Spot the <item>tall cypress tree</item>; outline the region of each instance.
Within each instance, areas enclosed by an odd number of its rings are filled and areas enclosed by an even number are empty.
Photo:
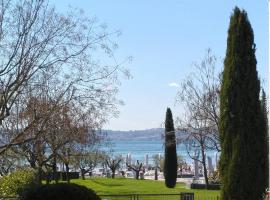
[[[170,108],[167,108],[166,114],[165,125],[165,153],[164,170],[165,184],[168,188],[172,188],[175,187],[177,176],[177,158],[176,145],[175,132],[173,118]]]
[[[261,101],[262,118],[261,120],[262,126],[262,130],[263,136],[265,139],[264,146],[265,148],[263,154],[264,152],[263,160],[264,158],[262,165],[264,165],[264,172],[263,170],[264,176],[264,180],[262,183],[264,186],[264,188],[269,188],[269,154],[268,156],[269,148],[269,141],[268,128],[268,124],[267,107],[267,102],[266,95],[264,90],[262,90]]]
[[[220,119],[221,155],[220,169],[222,185],[222,200],[251,200],[260,199],[264,190],[263,182],[263,165],[262,167],[263,157],[264,139],[261,124],[261,109],[259,97],[260,88],[260,84],[257,73],[256,67],[257,63],[255,55],[255,48],[253,31],[246,12],[236,7],[230,19],[230,23],[228,32],[226,56],[224,62],[224,67],[220,98]]]

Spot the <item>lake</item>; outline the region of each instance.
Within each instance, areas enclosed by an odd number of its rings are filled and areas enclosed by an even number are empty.
[[[146,156],[147,154],[149,158],[149,162],[150,164],[152,159],[151,159],[153,155],[158,154],[162,154],[160,155],[164,156],[164,149],[163,140],[128,140],[130,141],[124,140],[112,140],[112,148],[114,152],[112,153],[115,155],[122,155],[123,158],[126,158],[127,154],[131,154],[131,157],[133,161],[139,160],[140,161],[144,161]],[[182,156],[186,162],[192,164],[193,160],[189,157],[186,151],[185,145],[181,144],[180,144],[178,145],[177,146],[177,154]],[[213,164],[215,165],[216,159],[216,154],[218,154],[214,151],[208,151],[206,156],[210,156],[212,159]]]

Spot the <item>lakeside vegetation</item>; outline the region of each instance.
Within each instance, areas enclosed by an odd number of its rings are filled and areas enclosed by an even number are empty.
[[[124,64],[130,59],[119,61],[114,56],[117,44],[118,31],[110,31],[101,23],[72,8],[66,13],[61,14],[51,5],[49,0],[7,0],[3,0],[1,8],[0,26],[2,63],[0,69],[0,197],[17,197],[21,200],[99,200],[99,195],[144,195],[156,200],[155,194],[165,199],[178,199],[181,193],[193,193],[196,200],[202,199],[206,200],[213,199],[262,200],[264,192],[269,186],[269,142],[266,95],[257,72],[256,47],[252,28],[246,12],[236,7],[231,15],[228,33],[226,55],[224,59],[224,68],[219,74],[215,73],[216,59],[209,49],[204,60],[194,66],[198,71],[185,78],[180,85],[173,83],[179,88],[176,100],[184,109],[174,122],[171,110],[168,108],[164,125],[165,129],[160,135],[164,141],[164,154],[153,155],[154,162],[149,162],[148,153],[144,160],[131,159],[131,154],[124,156],[116,153],[109,137],[101,130],[110,119],[117,116],[122,102],[117,96],[123,76],[129,79],[130,75]],[[195,162],[192,169],[177,153],[176,144],[184,145],[188,156]],[[206,152],[215,151],[220,154],[220,158],[216,158],[216,167],[213,167],[212,159]],[[205,189],[190,189],[187,185],[191,182],[198,185]],[[176,183],[178,175],[190,178],[182,183]],[[221,186],[221,190],[211,190],[211,185]],[[134,152],[142,150],[137,146],[133,145]],[[138,139],[139,135],[134,134],[130,140]],[[129,152],[132,146],[126,138]],[[147,176],[153,180],[140,180]],[[147,105],[151,102],[144,97]],[[145,137],[140,131],[141,139]],[[167,198],[166,194],[175,196]],[[86,174],[91,178],[85,179]]]

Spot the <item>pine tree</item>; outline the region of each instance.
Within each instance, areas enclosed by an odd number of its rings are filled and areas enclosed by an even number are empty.
[[[220,162],[222,187],[222,200],[251,200],[260,199],[264,190],[263,182],[263,168],[262,164],[263,160],[264,139],[262,131],[261,120],[261,110],[259,98],[260,86],[256,68],[257,63],[255,55],[255,48],[253,31],[246,12],[236,7],[230,19],[230,23],[228,31],[227,46],[226,56],[224,62],[224,67],[220,98],[220,126],[221,148],[221,158]]]
[[[171,110],[169,109],[171,108],[167,108],[166,114],[165,127],[165,153],[164,170],[165,184],[168,188],[172,188],[175,187],[177,176],[177,158],[176,145],[175,132],[173,119]]]

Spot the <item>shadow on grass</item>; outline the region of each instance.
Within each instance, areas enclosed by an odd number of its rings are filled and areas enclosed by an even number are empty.
[[[118,186],[124,186],[124,184],[114,183],[107,183],[102,181],[98,181],[93,179],[87,179],[99,185],[106,186],[111,186],[109,187]]]

